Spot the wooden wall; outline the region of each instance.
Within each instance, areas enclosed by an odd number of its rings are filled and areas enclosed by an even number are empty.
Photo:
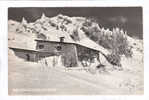
[[[99,56],[99,52],[95,50],[89,48],[79,45],[77,45],[78,59],[79,61],[86,60],[92,60],[95,56],[98,60]]]
[[[37,47],[36,45],[37,50],[41,51],[42,52],[49,52],[54,54],[58,56],[61,55],[62,57],[62,62],[64,66],[69,67],[73,67],[77,66],[77,62],[78,64],[76,54],[77,52],[75,50],[76,46],[73,44],[70,43],[66,44],[68,43],[56,42],[46,42],[42,41],[44,42],[40,41],[41,42],[37,41]],[[44,48],[40,49],[39,46],[40,45],[44,45]],[[59,46],[61,49],[58,50]]]
[[[16,56],[25,60],[26,61],[36,62],[37,60],[36,53],[34,52],[29,51],[25,50],[27,51],[21,50],[13,50]],[[29,57],[29,58],[28,59],[28,57]]]

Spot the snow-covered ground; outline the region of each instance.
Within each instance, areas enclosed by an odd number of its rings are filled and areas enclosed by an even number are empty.
[[[10,49],[9,54],[9,94],[12,95],[20,94],[29,95],[33,94],[34,95],[41,94],[45,95],[46,94],[50,95],[59,94],[68,95],[66,94],[73,95],[71,94],[82,95],[111,95],[116,94],[114,95],[123,94],[127,95],[134,94],[143,94],[143,73],[141,72],[130,70],[118,71],[116,70],[104,72],[99,72],[98,70],[94,70],[94,74],[89,71],[87,71],[80,67],[76,68],[68,69],[65,68],[60,66],[56,67],[48,67],[44,66],[39,63],[36,63],[26,62],[16,57]]]

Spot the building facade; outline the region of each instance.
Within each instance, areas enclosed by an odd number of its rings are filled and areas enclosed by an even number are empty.
[[[44,59],[47,60],[48,58],[53,59],[52,62],[48,61],[45,62],[48,63],[50,63],[48,64],[55,62],[55,63],[59,60],[60,63],[61,61],[62,66],[69,67],[74,67],[79,65],[79,63],[86,62],[94,63],[94,59],[96,58],[100,63],[100,61],[99,57],[100,51],[93,48],[88,47],[77,43],[65,42],[64,41],[64,37],[62,37],[61,36],[60,41],[52,41],[40,39],[37,39],[35,40],[37,44],[36,45],[36,50],[32,50],[17,48],[9,48],[12,49],[15,53],[15,55],[27,61],[38,62]]]

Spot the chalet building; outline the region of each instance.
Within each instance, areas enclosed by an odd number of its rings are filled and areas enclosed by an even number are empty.
[[[88,39],[87,40],[83,40],[78,42],[67,42],[65,41],[65,37],[60,37],[60,40],[58,41],[52,41],[40,39],[37,39],[35,40],[37,44],[36,45],[36,50],[23,49],[19,48],[9,48],[11,49],[15,52],[16,56],[17,56],[26,60],[26,61],[30,61],[37,62],[42,60],[43,59],[52,58],[50,57],[59,59],[60,58],[62,64],[67,67],[73,67],[78,66],[79,62],[86,61],[88,61],[94,63],[94,61],[95,57],[100,63],[99,55],[108,52],[104,48],[98,45],[92,41]],[[49,61],[45,62],[48,63],[48,62]]]

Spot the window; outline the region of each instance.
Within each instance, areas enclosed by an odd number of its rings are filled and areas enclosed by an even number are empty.
[[[61,46],[57,46],[56,48],[59,52],[62,48]]]
[[[39,49],[43,49],[44,47],[44,45],[39,45]]]

